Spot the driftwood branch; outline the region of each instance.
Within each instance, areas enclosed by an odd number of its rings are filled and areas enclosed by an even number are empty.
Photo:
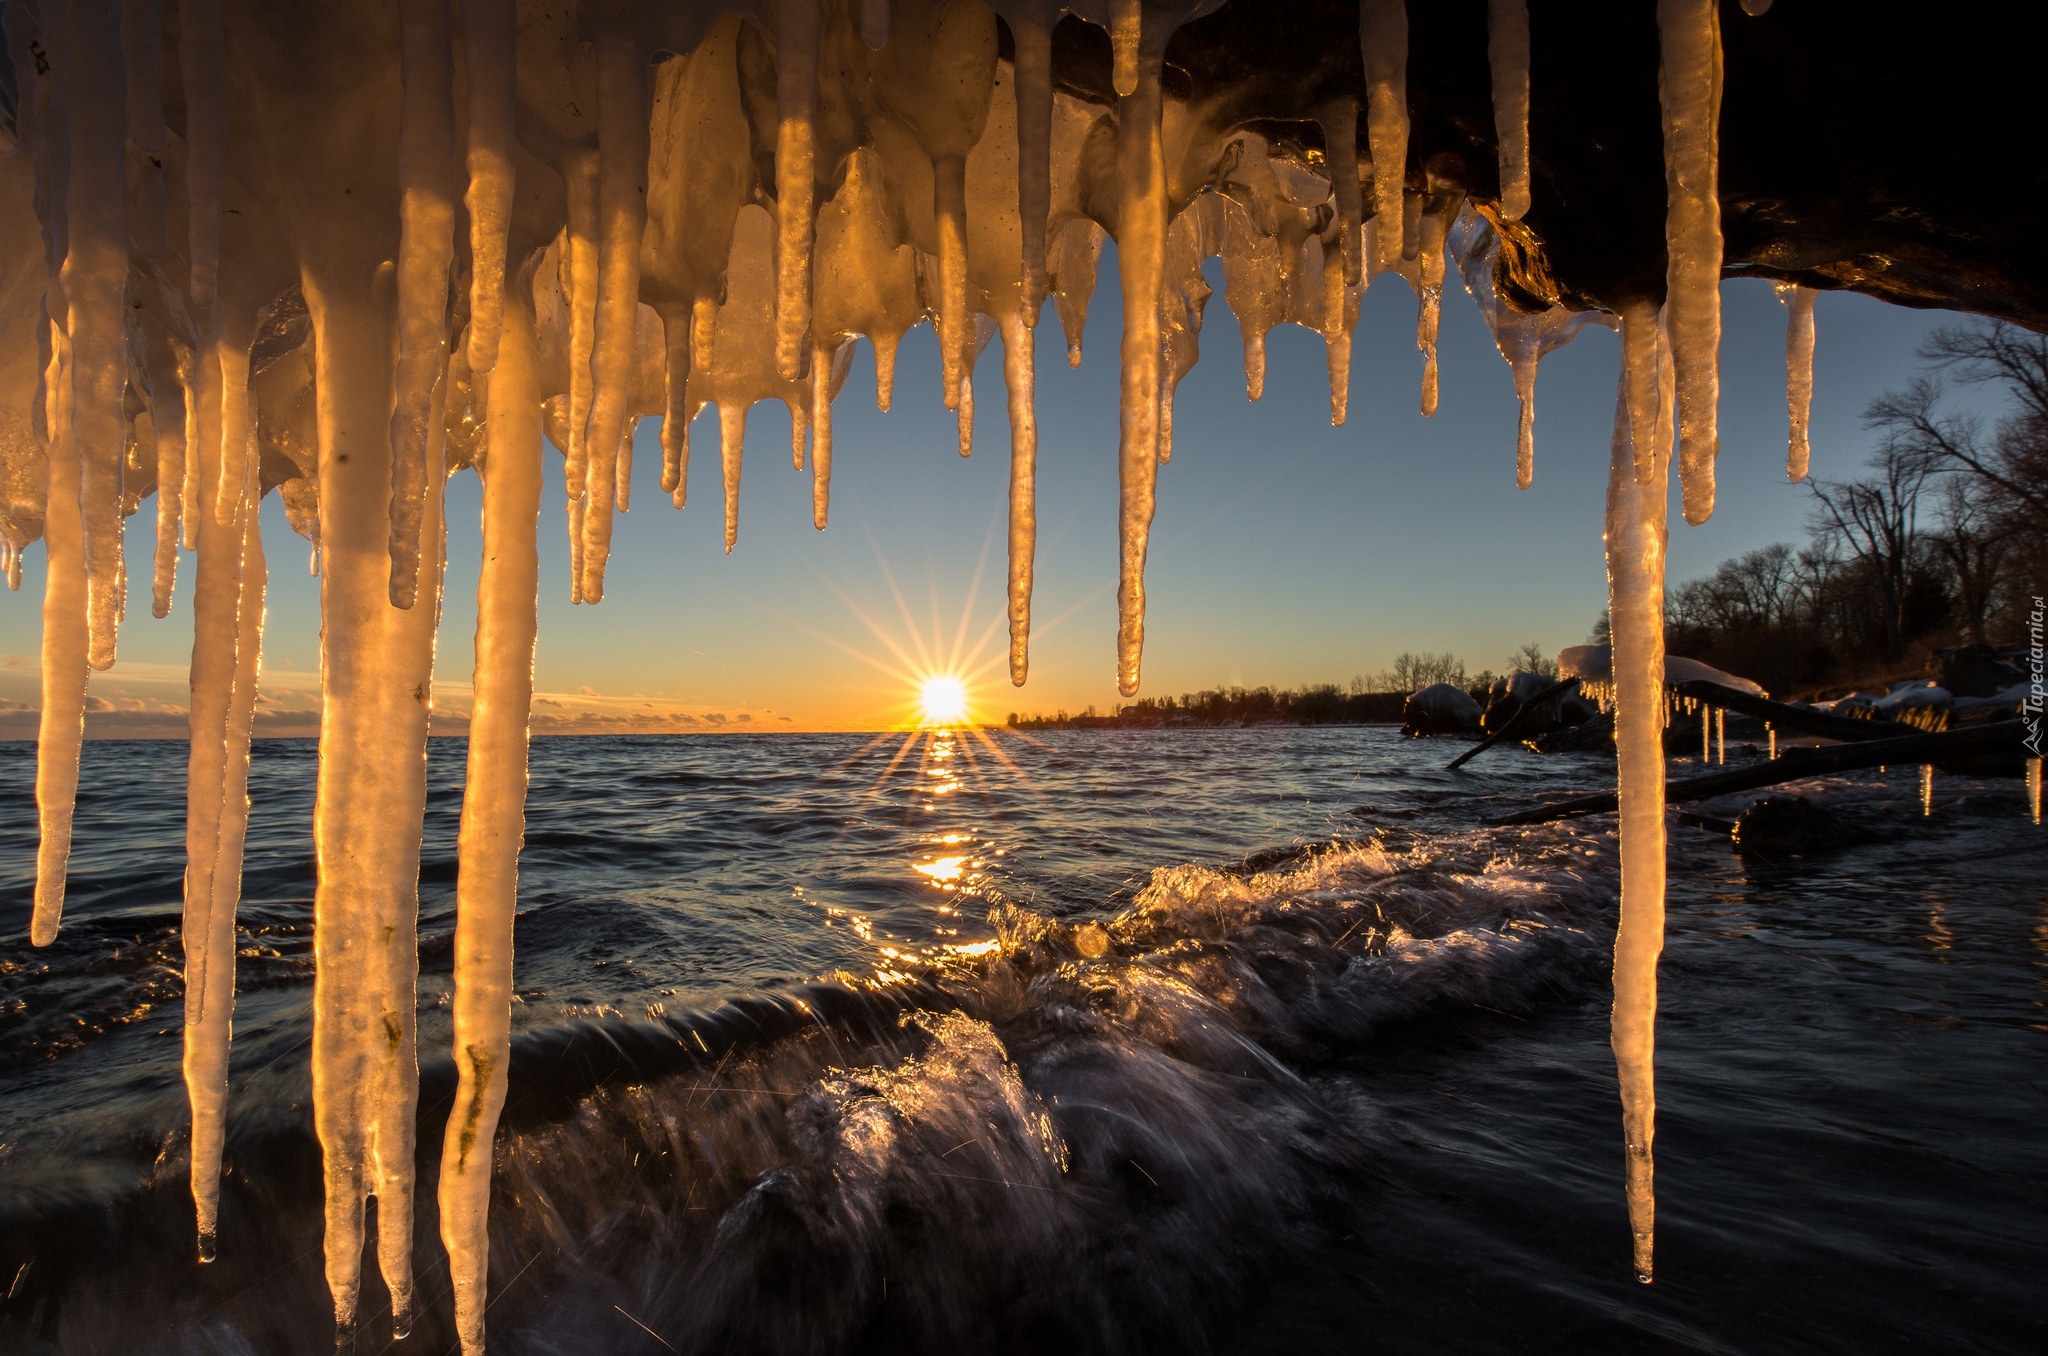
[[[1667,804],[1706,799],[1814,776],[1892,764],[1909,765],[2002,754],[2021,755],[2025,721],[2013,720],[1940,732],[1814,748],[1791,748],[1779,757],[1743,768],[1667,781],[1664,794]],[[1484,820],[1489,825],[1500,826],[1542,823],[1573,816],[1615,811],[1617,792],[1608,791]]]
[[[1524,725],[1537,706],[1558,694],[1576,685],[1580,680],[1576,677],[1567,677],[1548,686],[1526,701],[1502,727],[1460,755],[1449,764],[1447,770],[1456,770],[1465,763],[1512,734]]]
[[[1673,692],[1711,706],[1722,707],[1770,722],[1779,729],[1848,742],[1866,742],[1924,733],[1916,727],[1889,720],[1846,717],[1785,704],[1707,680],[1693,680],[1673,685]]]

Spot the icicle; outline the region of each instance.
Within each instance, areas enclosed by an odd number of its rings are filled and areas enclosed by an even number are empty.
[[[508,233],[516,188],[516,5],[513,0],[461,0],[465,76],[468,92],[467,168],[468,184],[463,201],[470,221],[471,277],[467,354],[471,372],[480,376],[493,370],[500,341]]]
[[[197,550],[199,515],[205,511],[200,478],[202,449],[218,445],[219,393],[218,361],[209,341],[201,340],[205,346],[194,352],[179,352],[180,374],[186,394],[184,427],[186,452],[179,513],[183,550]]]
[[[728,556],[736,545],[746,406],[722,403],[717,406],[720,429],[720,449],[724,496],[724,549]]]
[[[1713,761],[1713,721],[1708,711],[1702,707],[1698,713],[1700,717],[1702,740],[1701,762],[1703,767]]]
[[[618,488],[617,467],[630,452],[627,406],[630,397],[639,306],[640,256],[646,229],[646,180],[649,150],[648,56],[635,38],[605,33],[598,40],[599,108],[599,241],[592,355],[592,396],[584,445],[591,450],[585,508],[582,593],[585,603],[602,601]]]
[[[803,471],[809,428],[808,404],[802,407],[788,406],[791,422],[791,442],[792,470]]]
[[[814,527],[821,531],[826,528],[829,508],[833,431],[831,409],[833,355],[818,349],[811,357],[811,381],[812,395],[811,412]]]
[[[425,786],[425,756],[440,578],[441,443],[430,442],[419,606],[398,610],[388,602],[389,557],[377,528],[391,493],[387,419],[392,406],[390,304],[375,298],[367,275],[326,276],[309,267],[305,289],[314,329],[324,567],[321,583],[322,728],[314,819],[316,855],[313,1101],[324,1161],[326,1273],[341,1335],[352,1332],[358,1306],[366,1195],[377,1196],[378,1259],[398,1330],[410,1325],[413,1166],[417,1091],[417,891]]]
[[[956,412],[957,439],[959,455],[963,458],[971,456],[973,440],[974,412],[970,369],[962,375]]]
[[[1807,477],[1810,458],[1809,428],[1813,381],[1813,360],[1815,340],[1814,305],[1817,293],[1812,289],[1792,284],[1775,284],[1776,293],[1788,310],[1787,356],[1788,460],[1788,478],[1796,483]]]
[[[437,434],[428,422],[446,367],[448,285],[453,253],[453,196],[454,116],[448,7],[444,0],[404,0],[400,7],[402,86],[399,141],[400,239],[397,267],[398,319],[395,405],[391,417],[392,492],[389,508],[390,600],[395,607],[410,608],[416,598],[427,487],[428,441]]]
[[[785,379],[799,379],[808,341],[814,206],[814,124],[818,92],[819,6],[816,0],[778,0],[776,11],[777,131],[775,162],[778,234],[775,331],[777,366]]]
[[[1716,708],[1714,714],[1714,725],[1716,749],[1716,765],[1726,765],[1726,735],[1725,731],[1726,715],[1725,709]]]
[[[1069,367],[1078,368],[1081,364],[1086,315],[1096,281],[1101,251],[1107,235],[1092,219],[1072,218],[1063,224],[1052,240],[1048,256],[1048,286],[1054,298],[1066,342]]]
[[[877,336],[870,339],[873,345],[876,373],[876,405],[879,412],[888,413],[892,404],[899,336]]]
[[[1352,336],[1357,314],[1357,304],[1345,282],[1341,261],[1333,260],[1325,249],[1320,267],[1323,282],[1324,312],[1322,332],[1325,342],[1330,394],[1330,419],[1333,426],[1342,427],[1348,416],[1348,400],[1352,350]],[[1263,367],[1264,345],[1261,341],[1260,358]]]
[[[2034,825],[2039,826],[2042,821],[2041,811],[2042,797],[2042,777],[2043,771],[2041,758],[2031,758],[2026,760],[2025,778],[2031,819]]]
[[[637,419],[629,418],[615,457],[615,504],[617,513],[630,512],[632,453]]]
[[[36,794],[40,832],[31,944],[44,947],[55,940],[63,908],[76,793],[88,671],[87,581],[79,500],[79,457],[71,437],[69,351],[62,330],[52,323],[51,355],[45,376],[48,485],[45,513],[46,584],[42,614],[41,705],[37,750]]]
[[[538,562],[536,540],[542,473],[538,390],[535,385],[532,316],[522,295],[504,298],[504,331],[496,364],[488,379],[488,455],[484,465],[483,545],[467,770],[459,835],[452,1050],[459,1080],[445,1132],[439,1188],[441,1234],[449,1257],[459,1338],[465,1354],[482,1356],[489,1255],[487,1221],[495,1129],[506,1096],[518,856],[523,841],[528,735],[537,622]]]
[[[1109,0],[1110,21],[1109,26],[1113,52],[1112,85],[1119,98],[1128,98],[1136,92],[1140,78],[1140,50],[1143,21],[1143,0]]]
[[[185,476],[187,415],[185,409],[191,395],[166,372],[157,375],[154,405],[157,452],[156,537],[153,567],[152,614],[159,619],[168,616],[173,603],[179,540],[181,498],[179,492]],[[178,368],[183,369],[187,365],[181,353]]]
[[[1036,531],[1035,468],[1037,445],[1034,387],[1034,335],[1026,317],[1012,313],[1001,318],[1005,381],[1008,393],[1011,436],[1008,542],[1008,608],[1010,639],[1010,677],[1014,685],[1023,686],[1027,676],[1031,600],[1033,588]]]
[[[1438,370],[1437,347],[1445,266],[1444,254],[1446,234],[1452,213],[1447,210],[1424,214],[1420,228],[1417,344],[1424,357],[1424,371],[1420,400],[1421,414],[1432,418],[1438,406]]]
[[[1054,96],[1051,47],[1052,28],[1059,16],[1058,6],[1038,0],[998,6],[1010,24],[1014,47],[1013,71],[1017,121],[1018,156],[1017,167],[1024,314],[1030,324],[1035,325],[1047,292],[1047,235],[1051,206],[1051,157]]]
[[[1135,695],[1139,685],[1145,608],[1144,571],[1157,477],[1162,381],[1161,305],[1169,208],[1163,151],[1160,61],[1157,52],[1148,52],[1131,93],[1119,102],[1118,176],[1120,187],[1118,254],[1124,313],[1120,402],[1119,505],[1120,560],[1117,683],[1123,696]]]
[[[221,466],[213,489],[202,493],[202,500],[213,504],[215,520],[224,525],[234,524],[244,510],[247,498],[241,490],[256,464],[256,424],[250,389],[250,334],[238,323],[231,334],[215,336],[211,357],[218,376],[217,399],[211,429],[218,441]]]
[[[1626,1150],[1626,1188],[1636,1274],[1647,1284],[1654,1272],[1654,1026],[1657,1000],[1656,969],[1663,938],[1665,869],[1664,765],[1659,716],[1664,665],[1663,600],[1670,435],[1670,379],[1655,308],[1639,301],[1622,313],[1625,352],[1650,348],[1652,377],[1646,389],[1631,366],[1625,366],[1620,389],[1608,487],[1606,542],[1610,584],[1621,844],[1621,911],[1615,946],[1612,1040],[1620,1079]],[[1649,443],[1645,448],[1632,442],[1638,429]]]
[[[1506,220],[1518,220],[1527,212],[1530,200],[1529,148],[1529,79],[1530,45],[1527,0],[1489,0],[1488,23],[1488,52],[1498,153],[1501,214]]]
[[[246,502],[233,525],[202,521],[200,579],[195,590],[195,633],[188,801],[186,898],[183,932],[186,957],[186,1004],[183,1070],[192,1117],[190,1182],[196,1212],[198,1260],[209,1263],[215,1257],[235,986],[236,927],[249,807],[247,788],[251,728],[259,678],[267,576],[253,482],[245,482]]]
[[[687,467],[690,413],[688,397],[688,381],[693,362],[691,331],[693,320],[692,312],[679,306],[665,306],[661,311],[666,351],[664,373],[664,406],[662,430],[663,464],[661,486],[678,509],[683,508]]]
[[[1405,0],[1360,0],[1360,33],[1367,87],[1368,138],[1374,167],[1375,214],[1379,224],[1377,242],[1381,267],[1390,268],[1404,255],[1403,227],[1406,167],[1409,130],[1406,91],[1408,24]]]
[[[1774,760],[1778,755],[1777,733],[1774,727],[1767,725],[1768,757]]]
[[[870,50],[880,51],[887,42],[890,26],[889,0],[860,0],[860,24],[862,40]]]
[[[599,163],[595,152],[573,153],[564,172],[567,206],[566,240],[559,254],[561,288],[568,314],[569,397],[567,410],[568,442],[565,452],[564,476],[569,499],[580,502],[586,497],[588,473],[587,437],[593,396],[592,373],[599,262]],[[572,549],[578,556],[573,584],[581,595],[581,517]]]
[[[185,107],[186,191],[188,206],[188,298],[194,309],[211,312],[217,303],[219,245],[227,129],[223,0],[179,0],[179,60]]]
[[[945,406],[956,411],[961,407],[972,364],[974,348],[974,325],[968,297],[966,219],[966,156],[943,156],[934,160],[934,209],[938,235],[940,290],[937,326],[942,356]]]
[[[1346,97],[1335,101],[1320,115],[1327,151],[1327,163],[1337,215],[1343,283],[1354,287],[1362,281],[1363,260],[1362,255],[1363,204],[1357,152],[1357,124],[1359,111],[1356,99]]]
[[[70,353],[68,375],[72,388],[69,433],[77,463],[87,586],[90,667],[100,671],[114,663],[122,592],[122,487],[127,438],[124,398],[129,361],[127,327],[128,230],[125,193],[126,159],[125,76],[114,0],[72,0],[61,65],[69,147],[65,227],[68,245],[61,271]]]
[[[1697,524],[1711,516],[1715,500],[1714,465],[1717,456],[1718,354],[1721,327],[1719,289],[1723,250],[1718,199],[1718,122],[1723,72],[1717,10],[1714,0],[1657,0],[1661,56],[1660,84],[1667,183],[1668,320],[1677,384],[1680,469],[1686,522]]]

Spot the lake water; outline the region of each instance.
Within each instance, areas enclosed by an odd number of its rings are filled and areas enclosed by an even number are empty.
[[[1632,1279],[1605,976],[1618,885],[1611,818],[1492,830],[1479,820],[1541,792],[1599,788],[1613,761],[1498,750],[1446,774],[1453,747],[1379,728],[537,740],[518,925],[515,1057],[493,1207],[492,1350],[506,1353],[637,1352],[2048,1351],[2048,831],[2028,824],[2018,783],[1943,779],[1924,818],[1914,769],[1819,788],[1887,839],[1809,862],[1745,863],[1720,835],[1677,826],[1658,1040],[1658,1280]],[[179,1068],[183,746],[139,741],[86,745],[69,906],[55,946],[25,944],[34,857],[33,746],[0,746],[0,1351],[318,1352],[330,1339],[306,1053],[312,980],[312,743],[256,745],[219,1263],[193,1263]],[[435,740],[422,883],[420,1325],[387,1349],[381,1284],[366,1264],[362,1351],[450,1351],[453,1325],[431,1194],[452,1077],[445,1059],[461,742]]]

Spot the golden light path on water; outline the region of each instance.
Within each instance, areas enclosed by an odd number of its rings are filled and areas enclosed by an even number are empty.
[[[819,577],[882,648],[877,654],[790,620],[790,624],[877,671],[886,682],[877,686],[876,724],[886,727],[841,762],[842,770],[886,753],[886,761],[861,799],[860,814],[884,813],[909,783],[910,794],[901,809],[907,823],[930,816],[934,827],[915,835],[916,848],[906,867],[906,883],[931,902],[931,939],[892,938],[869,913],[826,904],[828,918],[852,930],[877,953],[871,983],[903,983],[926,966],[987,956],[1001,948],[998,939],[971,935],[983,931],[980,909],[992,866],[1009,851],[953,810],[962,793],[1004,778],[1034,797],[1040,792],[1003,746],[1011,740],[1039,741],[1016,730],[992,737],[977,709],[1007,664],[1006,614],[1000,610],[977,632],[971,627],[990,549],[986,542],[949,639],[941,619],[935,578],[932,582],[929,630],[921,628],[886,558],[876,556],[896,609],[895,624],[885,624],[826,576]],[[1034,637],[1042,638],[1107,590],[1105,585],[1053,619],[1034,625]],[[818,904],[799,886],[796,897]]]

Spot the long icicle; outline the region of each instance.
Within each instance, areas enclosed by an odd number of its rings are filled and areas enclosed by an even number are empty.
[[[215,1257],[235,988],[236,926],[249,807],[247,791],[251,729],[259,679],[267,576],[253,478],[237,525],[202,524],[202,551],[217,541],[217,565],[233,564],[231,605],[226,646],[208,629],[207,641],[226,654],[208,656],[227,670],[229,692],[217,713],[221,724],[203,732],[210,756],[218,761],[210,806],[195,805],[198,779],[188,786],[188,815],[205,808],[212,830],[203,888],[208,896],[197,941],[187,921],[187,1008],[183,1069],[192,1119],[190,1169],[201,1263]],[[187,917],[191,918],[196,869],[188,831]],[[202,744],[195,684],[193,753],[195,763]],[[200,629],[195,621],[195,676],[199,667]]]
[[[495,1129],[506,1095],[518,858],[523,839],[529,721],[537,624],[538,559],[536,541],[542,475],[539,397],[534,376],[533,319],[525,293],[505,298],[503,335],[488,386],[488,452],[483,465],[483,565],[479,580],[475,670],[464,797],[459,834],[452,1047],[459,1083],[446,1128],[439,1187],[441,1229],[453,1280],[458,1335],[468,1356],[484,1352],[489,1252],[487,1221]]]
[[[934,160],[934,209],[937,231],[940,290],[937,325],[941,347],[944,403],[948,410],[960,411],[963,403],[963,390],[969,378],[975,354],[975,325],[968,298],[966,156],[941,156]],[[971,406],[962,429],[963,456],[971,440]]]
[[[79,499],[78,457],[70,435],[69,347],[61,329],[52,324],[52,356],[45,372],[48,484],[45,514],[46,583],[42,614],[41,687],[36,784],[39,826],[36,887],[31,926],[31,944],[44,947],[55,940],[62,912],[71,842],[88,673],[87,583]]]
[[[1530,206],[1529,126],[1529,91],[1530,39],[1527,0],[1488,0],[1488,53],[1497,146],[1501,215],[1508,220],[1519,220]]]
[[[1408,23],[1405,0],[1361,0],[1359,22],[1367,89],[1368,139],[1374,166],[1374,191],[1378,268],[1395,268],[1404,256],[1403,228],[1406,166],[1409,131],[1406,92]]]
[[[720,430],[720,451],[724,498],[724,551],[730,555],[736,543],[739,506],[739,498],[747,407],[741,404],[721,402],[717,407]]]
[[[1655,307],[1641,301],[1623,310],[1624,351],[1652,351],[1648,410],[1637,403],[1645,394],[1631,369],[1624,367],[1610,469],[1606,536],[1613,635],[1612,669],[1616,712],[1622,894],[1613,973],[1612,1043],[1619,1073],[1626,1148],[1626,1192],[1637,1278],[1651,1280],[1654,1260],[1654,1031],[1657,1000],[1657,965],[1663,941],[1666,858],[1662,713],[1664,665],[1663,603],[1671,414],[1672,370]],[[1647,428],[1651,446],[1638,446],[1634,439]],[[1652,468],[1647,479],[1637,470],[1646,460]]]
[[[1791,284],[1776,284],[1776,292],[1788,311],[1787,353],[1788,479],[1795,482],[1806,480],[1810,462],[1809,426],[1813,384],[1813,361],[1815,345],[1814,305],[1817,294],[1813,289]]]
[[[588,425],[593,396],[592,370],[598,290],[600,216],[599,212],[600,176],[598,152],[592,151],[573,152],[564,168],[567,208],[567,225],[560,252],[560,281],[568,316],[569,387],[567,417],[569,446],[563,449],[565,485],[569,499],[580,503],[586,496],[588,472]],[[581,564],[575,568],[571,582],[580,598]],[[580,528],[572,537],[573,552],[582,552]]]
[[[810,315],[812,237],[814,228],[814,125],[818,96],[819,6],[816,0],[778,0],[776,11],[777,114],[776,179],[778,237],[775,323],[777,365],[784,379],[797,380],[807,350]]]
[[[79,496],[88,596],[89,665],[99,671],[114,663],[122,596],[122,490],[127,431],[123,405],[128,367],[127,323],[128,233],[125,186],[126,168],[125,74],[115,0],[72,0],[62,66],[69,147],[66,223],[68,247],[62,267],[70,350],[69,378],[72,386],[71,437],[80,475]]]
[[[589,462],[583,529],[582,592],[585,603],[602,601],[619,483],[618,474],[627,421],[639,303],[640,256],[646,224],[646,180],[649,150],[648,55],[635,37],[610,33],[598,39],[599,105],[598,264],[591,362],[592,397],[585,440]]]
[[[1363,204],[1357,150],[1358,101],[1347,96],[1333,101],[1319,117],[1326,141],[1326,159],[1337,213],[1343,282],[1352,287],[1360,283],[1363,275]]]
[[[1025,315],[1010,311],[1000,318],[1011,437],[1008,519],[1008,614],[1010,641],[1009,671],[1013,685],[1022,686],[1026,680],[1035,561],[1036,525],[1035,468],[1037,441],[1034,394],[1035,334]]]
[[[508,233],[516,186],[516,6],[513,0],[462,0],[464,70],[468,93],[467,165],[468,181],[464,202],[469,219],[472,268],[467,355],[471,372],[480,376],[493,370],[500,341]]]
[[[446,369],[448,288],[453,254],[453,186],[455,135],[448,5],[442,0],[401,0],[402,90],[399,143],[400,239],[397,269],[398,305],[398,347],[395,401],[391,419],[392,490],[389,507],[390,600],[395,607],[410,608],[417,595],[428,477],[428,444],[436,434],[429,421]]]
[[[690,412],[688,401],[688,384],[694,358],[693,332],[694,318],[691,308],[670,304],[661,310],[665,340],[664,409],[662,429],[663,467],[661,486],[678,510],[685,505]]]
[[[1117,683],[1122,695],[1134,695],[1139,687],[1145,612],[1144,572],[1156,492],[1163,368],[1161,323],[1168,213],[1163,147],[1160,55],[1148,50],[1141,61],[1134,90],[1118,104],[1119,212],[1118,256],[1124,315],[1121,361],[1119,476],[1119,551]]]
[[[408,1326],[411,1300],[412,1168],[416,1094],[417,883],[425,793],[425,753],[439,576],[440,443],[430,444],[427,511],[422,539],[423,606],[397,610],[388,600],[388,557],[380,528],[390,492],[391,302],[367,277],[331,278],[309,274],[304,287],[314,326],[323,526],[321,739],[314,825],[318,878],[315,897],[314,1112],[325,1164],[326,1271],[341,1336],[351,1333],[357,1316],[366,1194],[377,1195],[378,1254],[398,1328]]]
[[[1677,384],[1679,465],[1686,522],[1697,524],[1711,516],[1715,500],[1714,465],[1717,457],[1718,357],[1721,330],[1719,289],[1723,252],[1718,195],[1718,133],[1722,56],[1715,0],[1658,0],[1657,13],[1661,54],[1660,82],[1667,189],[1666,219],[1668,324]]]

